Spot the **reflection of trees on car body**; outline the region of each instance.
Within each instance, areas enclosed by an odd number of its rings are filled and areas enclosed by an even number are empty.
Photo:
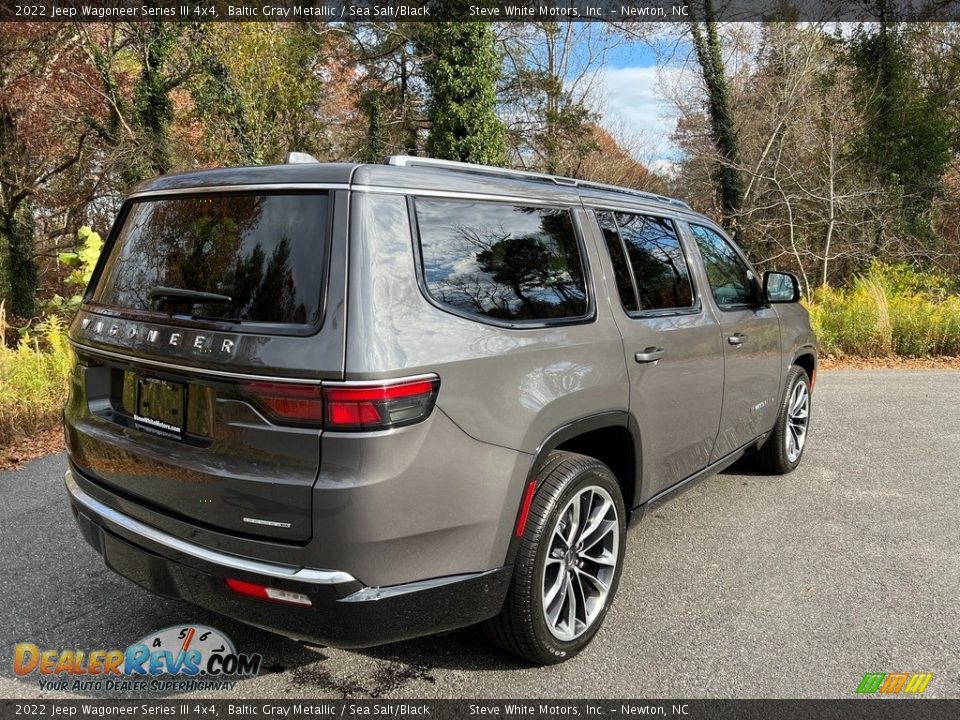
[[[417,199],[417,215],[421,239],[426,285],[435,299],[458,310],[504,320],[532,320],[583,316],[586,312],[586,292],[578,242],[567,210],[515,206],[503,204],[424,199]]]

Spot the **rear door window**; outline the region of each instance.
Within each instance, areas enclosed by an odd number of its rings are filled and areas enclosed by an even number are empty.
[[[612,212],[597,212],[596,216],[605,240],[611,259],[618,291],[623,308],[628,312],[635,312],[639,310],[636,289],[632,272],[628,262],[622,240]]]
[[[619,212],[613,213],[597,213],[614,266],[619,292],[624,309],[628,311],[678,311],[691,310],[696,307],[689,269],[678,234],[672,221],[666,218]],[[636,297],[631,297],[631,291],[635,291]]]
[[[588,315],[588,297],[581,249],[568,209],[534,207],[501,203],[419,198],[415,201],[424,281],[428,294],[437,303],[456,312],[501,321],[524,323],[574,320]]]
[[[329,200],[327,194],[269,194],[235,193],[134,200],[130,205],[89,301],[124,310],[185,314],[198,319],[308,326],[320,322],[328,241]],[[151,290],[161,287],[209,293],[228,299],[198,302],[176,297],[152,297]]]

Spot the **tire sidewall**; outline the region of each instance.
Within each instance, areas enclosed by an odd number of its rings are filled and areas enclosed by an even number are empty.
[[[599,463],[575,476],[557,497],[542,523],[538,523],[529,540],[538,544],[532,571],[531,594],[530,605],[533,616],[531,620],[536,641],[545,654],[555,658],[555,662],[562,662],[577,654],[588,645],[600,628],[615,597],[623,568],[626,545],[626,512],[619,485],[611,472]],[[563,641],[553,636],[547,625],[543,604],[542,587],[545,563],[553,530],[561,514],[572,497],[583,489],[592,485],[600,486],[609,493],[616,506],[619,526],[618,541],[618,560],[606,602],[599,615],[588,630],[572,641]]]
[[[807,445],[812,424],[812,397],[808,375],[802,368],[794,366],[787,387],[778,422],[778,431],[776,439],[783,465],[791,471],[798,467],[803,458]],[[797,384],[803,384],[806,388],[808,396],[808,414],[806,431],[807,436],[796,460],[790,461],[786,447],[786,442],[789,431],[789,412],[791,399]]]

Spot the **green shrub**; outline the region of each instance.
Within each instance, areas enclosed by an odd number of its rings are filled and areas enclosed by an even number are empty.
[[[69,372],[72,360],[72,351],[67,340],[63,320],[52,314],[31,333],[22,334],[17,348],[10,348],[0,341],[0,447],[6,446],[12,441],[55,426],[59,421],[66,398]],[[0,303],[0,331],[5,330],[4,306]]]
[[[59,261],[73,269],[67,279],[67,285],[76,289],[77,293],[66,300],[56,293],[43,307],[47,313],[71,313],[78,309],[82,300],[82,294],[90,280],[103,247],[103,242],[99,234],[94,231],[88,226],[82,226],[77,233],[76,251],[59,253]]]
[[[942,274],[922,272],[907,265],[886,265],[874,262],[864,275],[857,277],[849,287],[841,289],[824,286],[814,291],[808,303],[812,323],[820,341],[823,354],[838,356],[881,357],[896,355],[914,357],[937,355],[960,356],[960,296],[950,278]]]

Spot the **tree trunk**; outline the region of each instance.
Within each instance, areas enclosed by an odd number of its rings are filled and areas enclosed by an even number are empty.
[[[712,172],[716,194],[723,217],[724,226],[733,234],[742,245],[744,241],[744,228],[739,224],[743,195],[743,185],[740,167],[739,141],[733,120],[730,97],[717,29],[717,23],[712,0],[703,0],[704,14],[703,30],[698,20],[690,19],[689,26],[707,94],[707,107],[711,125],[711,135],[719,157]]]
[[[497,115],[496,85],[500,75],[501,58],[496,46],[496,38],[490,24],[480,22],[462,22],[459,18],[467,12],[464,2],[451,2],[443,6],[442,21],[424,25],[420,40],[426,52],[424,72],[430,95],[428,107],[431,125],[426,149],[432,157],[482,164],[500,166],[506,163],[505,127]]]
[[[33,256],[35,227],[32,205],[28,200],[20,203],[12,215],[5,220],[2,234],[6,236],[8,260],[7,265],[10,289],[9,306],[12,313],[25,318],[32,318],[36,312],[36,298],[39,282],[38,268]]]

